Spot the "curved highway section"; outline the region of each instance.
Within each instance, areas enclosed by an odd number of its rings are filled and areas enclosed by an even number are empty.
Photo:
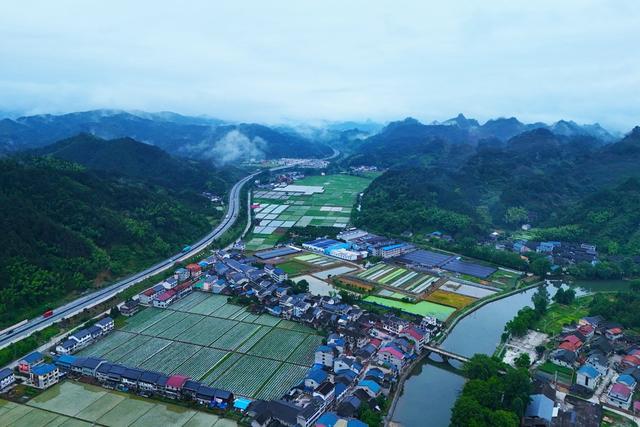
[[[240,210],[240,193],[243,186],[248,182],[264,171],[257,171],[234,184],[230,192],[227,212],[221,223],[210,233],[197,242],[193,244],[188,252],[181,252],[147,269],[99,290],[88,294],[53,310],[53,315],[47,318],[40,317],[32,319],[0,336],[0,348],[3,348],[32,334],[66,318],[75,315],[88,308],[92,307],[113,297],[129,287],[157,274],[173,267],[175,263],[189,258],[204,250],[207,246],[226,232],[237,220]],[[322,160],[330,160],[335,158],[341,153],[332,146],[333,154]],[[282,170],[293,166],[286,165],[269,169],[271,171]]]
[[[53,310],[53,315],[47,318],[42,317],[31,319],[0,337],[0,349],[22,339],[63,319],[74,315],[88,308],[92,307],[113,297],[129,287],[157,274],[173,267],[175,263],[190,258],[206,248],[211,243],[225,233],[237,220],[240,210],[240,193],[243,186],[249,181],[261,173],[263,171],[258,171],[235,183],[230,192],[227,212],[221,223],[210,233],[197,242],[193,244],[188,252],[181,252],[147,269],[99,290],[83,296]]]

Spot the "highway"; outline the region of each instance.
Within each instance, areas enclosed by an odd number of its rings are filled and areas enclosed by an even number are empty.
[[[262,172],[260,171],[252,174],[235,183],[229,194],[229,202],[227,211],[221,223],[210,233],[197,242],[191,245],[191,250],[177,254],[147,269],[99,290],[80,297],[73,301],[54,309],[53,315],[47,318],[40,317],[29,320],[24,324],[7,333],[0,337],[0,349],[5,347],[55,323],[109,299],[133,285],[138,283],[148,278],[173,267],[175,263],[192,257],[204,249],[216,239],[222,235],[235,223],[240,211],[240,194],[242,186]],[[282,167],[273,169],[282,169]]]
[[[142,271],[97,291],[81,296],[75,300],[53,310],[53,315],[47,318],[40,317],[28,320],[26,323],[4,333],[0,338],[0,349],[5,347],[51,325],[64,319],[70,317],[111,298],[130,287],[148,278],[166,270],[173,268],[176,263],[192,257],[203,250],[211,243],[226,232],[237,220],[240,210],[240,193],[243,186],[248,182],[264,171],[262,170],[247,176],[235,183],[229,194],[229,202],[227,211],[221,223],[210,233],[197,242],[191,245],[191,249],[187,252],[181,252]],[[333,154],[322,160],[330,160],[335,158],[341,153],[333,147]],[[272,172],[296,166],[294,165],[286,165],[268,169]]]

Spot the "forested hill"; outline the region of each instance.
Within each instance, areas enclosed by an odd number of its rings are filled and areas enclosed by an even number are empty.
[[[237,180],[247,173],[232,166],[217,167],[210,161],[199,161],[190,159],[173,157],[158,147],[136,141],[130,138],[107,140],[88,134],[81,134],[41,148],[26,152],[25,155],[50,156],[84,165],[90,169],[117,174],[180,190],[207,191],[222,195]]]
[[[635,249],[632,211],[635,207],[632,181],[623,185],[629,178],[640,178],[640,128],[636,128],[620,141],[606,144],[592,136],[581,135],[565,136],[540,128],[520,134],[506,141],[480,141],[464,159],[447,162],[445,156],[435,163],[417,161],[408,155],[409,163],[399,163],[374,181],[365,192],[362,203],[362,211],[356,217],[357,224],[375,230],[426,232],[441,230],[461,236],[483,234],[495,227],[516,229],[525,222],[532,222],[536,227],[578,226],[580,231],[575,238],[586,238],[597,231],[589,221],[607,218],[594,238],[615,250]],[[590,205],[599,206],[598,202],[609,203],[606,213],[588,214]],[[461,145],[440,141],[445,146]],[[609,209],[617,203],[618,209]]]
[[[601,190],[570,207],[566,212],[561,213],[556,227],[544,229],[539,232],[541,238],[553,240],[578,241],[589,241],[597,244],[602,251],[615,254],[640,255],[640,179],[633,178],[611,189]]]
[[[198,117],[183,116],[173,113],[160,113],[130,112],[111,110],[97,110],[59,115],[40,115],[23,117],[16,119],[0,119],[0,153],[10,154],[21,150],[37,148],[82,133],[89,133],[105,139],[113,139],[129,137],[158,147],[173,155],[224,162],[238,162],[255,158],[304,157],[323,157],[331,154],[332,150],[323,143],[309,140],[299,135],[282,132],[270,127],[251,123],[246,124],[226,123],[220,120]]]
[[[179,192],[132,179],[112,178],[108,174],[90,171],[79,165],[50,157],[42,158],[0,160],[0,231],[2,238],[0,249],[0,324],[4,325],[39,314],[69,294],[99,285],[103,282],[141,269],[181,249],[182,245],[195,240],[208,232],[220,215],[205,198],[189,192]]]
[[[547,131],[559,137],[571,138],[576,137],[588,138],[600,145],[614,141],[615,137],[597,124],[589,125],[579,125],[571,121],[562,120],[550,125],[543,123],[525,124],[513,117],[493,119],[481,125],[476,120],[467,118],[461,114],[454,118],[440,123],[424,124],[415,119],[410,118],[390,123],[377,134],[352,144],[351,150],[352,154],[346,161],[349,166],[366,165],[375,165],[384,167],[411,162],[423,164],[445,163],[449,165],[458,165],[474,152],[477,146],[501,146],[512,138],[538,129]]]

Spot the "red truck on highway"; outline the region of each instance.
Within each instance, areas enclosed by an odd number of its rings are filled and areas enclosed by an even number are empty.
[[[44,318],[48,318],[52,316],[53,315],[53,311],[54,310],[50,309],[46,311],[45,311],[42,316]]]

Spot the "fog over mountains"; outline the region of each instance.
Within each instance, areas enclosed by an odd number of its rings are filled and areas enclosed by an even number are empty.
[[[572,121],[560,120],[552,124],[538,123],[524,123],[513,117],[492,119],[482,124],[461,114],[454,118],[425,124],[411,118],[386,124],[369,121],[320,122],[277,125],[267,125],[252,123],[237,123],[205,116],[188,116],[170,112],[121,111],[104,109],[58,115],[49,114],[0,119],[0,153],[6,154],[26,149],[41,147],[85,132],[107,140],[128,137],[157,146],[174,155],[208,159],[220,164],[283,157],[321,157],[331,154],[328,143],[340,143],[361,142],[378,135],[396,138],[407,138],[417,142],[423,139],[441,138],[450,142],[471,143],[493,139],[505,141],[521,133],[541,128],[561,136],[590,136],[603,143],[609,143],[622,137],[596,124],[581,125]]]

